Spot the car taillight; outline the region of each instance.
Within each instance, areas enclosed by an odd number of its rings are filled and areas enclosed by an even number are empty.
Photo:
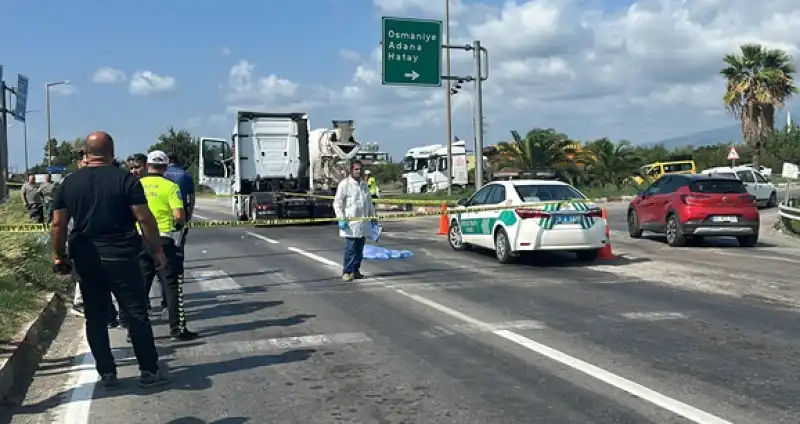
[[[550,217],[550,214],[543,211],[532,209],[516,209],[516,212],[521,219],[538,218],[545,218]]]
[[[587,212],[585,216],[595,218],[602,218],[602,210],[600,209],[592,209]]]
[[[273,210],[275,209],[275,205],[271,204],[258,204],[256,207],[257,210]]]
[[[681,198],[682,203],[689,205],[702,205],[707,201],[711,199],[711,196],[703,195],[698,195],[682,195]]]

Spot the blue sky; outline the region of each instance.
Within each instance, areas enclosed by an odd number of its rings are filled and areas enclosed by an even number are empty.
[[[381,15],[442,19],[442,2],[434,0],[296,0],[205,2],[143,0],[138,2],[13,0],[4,2],[3,40],[24,40],[5,44],[2,60],[6,80],[14,85],[18,71],[30,78],[29,110],[44,110],[44,83],[68,78],[74,84],[52,91],[52,136],[71,140],[98,129],[110,131],[117,141],[117,156],[144,150],[170,125],[189,128],[195,136],[228,137],[236,108],[308,112],[313,127],[328,126],[331,119],[356,119],[359,140],[377,142],[397,159],[409,147],[444,142],[444,90],[381,87],[378,55]],[[735,123],[720,107],[723,85],[717,75],[723,53],[735,50],[740,42],[755,41],[782,47],[796,55],[800,33],[770,18],[777,13],[800,13],[800,4],[787,0],[770,0],[756,8],[746,0],[730,0],[724,7],[716,1],[643,0],[635,3],[618,0],[451,1],[454,43],[479,38],[491,53],[491,79],[485,84],[486,145],[507,138],[509,129],[527,130],[535,126],[554,127],[580,140],[602,137],[648,142]],[[33,112],[29,118],[28,134],[31,163],[41,161],[45,130],[44,112]],[[454,135],[472,139],[469,94],[454,97]],[[23,167],[21,124],[10,129],[10,166]],[[122,72],[125,81],[99,84],[92,79],[105,66]],[[149,92],[130,90],[136,71],[153,73]],[[469,54],[454,54],[454,73],[470,73]]]
[[[189,118],[220,113],[223,94],[219,87],[236,61],[246,57],[269,72],[290,77],[301,84],[320,83],[319,65],[330,64],[324,71],[325,83],[345,83],[353,72],[352,67],[341,66],[340,50],[345,46],[355,51],[369,51],[379,38],[379,21],[373,19],[371,5],[367,0],[354,0],[366,7],[342,7],[342,2],[329,0],[267,1],[241,1],[242,7],[226,7],[220,2],[161,1],[147,0],[132,3],[85,0],[62,2],[27,0],[6,5],[3,15],[15,18],[3,20],[2,33],[17,35],[25,41],[4,45],[3,66],[8,84],[16,84],[16,73],[21,72],[30,78],[29,109],[44,110],[44,84],[49,81],[70,79],[76,91],[67,97],[51,92],[52,134],[61,140],[83,136],[95,129],[109,130],[117,141],[119,156],[147,148],[168,125],[184,127]],[[138,69],[176,78],[176,90],[147,96],[132,96],[125,85],[99,85],[92,82],[93,73],[104,65],[121,70],[129,76]],[[29,155],[40,160],[46,132],[44,112],[30,113],[28,129]],[[23,161],[21,124],[9,129],[11,164],[21,166]],[[339,25],[348,16],[353,17],[353,24]],[[363,34],[376,34],[371,40]],[[211,131],[222,128],[199,128]],[[225,133],[207,134],[221,137]]]

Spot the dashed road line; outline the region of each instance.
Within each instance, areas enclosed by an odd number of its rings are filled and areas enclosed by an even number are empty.
[[[189,272],[191,280],[198,285],[203,292],[215,292],[220,291],[232,293],[239,293],[244,292],[244,289],[224,271],[220,270],[213,269],[209,270],[194,270]]]
[[[280,242],[257,233],[249,231],[246,231],[245,234],[256,238],[271,244],[280,244]]]
[[[461,333],[474,333],[495,331],[503,329],[520,330],[543,330],[548,328],[543,322],[532,320],[519,320],[515,321],[507,321],[503,322],[489,323],[487,327],[480,327],[473,324],[466,323],[443,326],[435,326],[421,333],[423,336],[429,338],[439,338],[451,336]]]
[[[689,317],[681,312],[663,311],[654,311],[650,312],[633,312],[621,313],[618,315],[629,320],[650,321],[660,321],[671,320],[688,319]]]

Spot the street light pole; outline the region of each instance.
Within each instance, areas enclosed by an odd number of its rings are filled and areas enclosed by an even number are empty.
[[[46,107],[46,117],[47,139],[47,152],[48,166],[52,166],[52,152],[50,140],[51,140],[51,117],[50,94],[50,88],[54,86],[61,85],[66,85],[72,82],[69,80],[63,80],[54,82],[46,83],[45,87],[46,97],[45,101]]]
[[[47,156],[48,166],[51,166],[51,136],[51,114],[50,99],[49,90],[50,86],[48,83],[45,90],[46,94],[45,104],[46,110],[46,130],[47,136],[46,140],[47,146]]]

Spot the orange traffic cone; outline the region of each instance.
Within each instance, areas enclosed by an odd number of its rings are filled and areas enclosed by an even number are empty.
[[[599,259],[614,259],[617,257],[613,254],[612,249],[610,231],[610,227],[608,223],[607,213],[606,208],[603,208],[601,217],[605,223],[605,234],[607,242],[600,250]]]
[[[449,223],[447,211],[447,206],[446,202],[442,202],[442,208],[440,217],[440,221],[439,230],[437,235],[447,235],[449,232]]]

